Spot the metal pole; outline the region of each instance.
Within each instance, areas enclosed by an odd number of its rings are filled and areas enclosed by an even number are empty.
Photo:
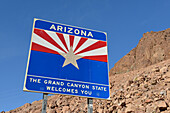
[[[43,93],[43,97],[42,108],[42,113],[46,113],[47,101],[48,94],[47,93]]]
[[[93,99],[91,98],[87,98],[88,109],[88,113],[93,113]]]

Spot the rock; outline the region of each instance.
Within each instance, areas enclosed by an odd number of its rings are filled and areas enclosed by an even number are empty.
[[[62,102],[62,100],[57,100],[56,104],[59,106],[61,106]]]
[[[167,104],[163,101],[159,101],[157,102],[157,106],[161,112],[162,111],[163,111],[167,109]]]
[[[162,67],[160,70],[161,75],[162,74],[164,74],[168,71],[168,67]]]
[[[170,83],[170,78],[166,78],[165,81],[165,83]]]
[[[48,108],[47,113],[56,113],[56,110],[54,109],[49,109]]]
[[[151,83],[151,85],[156,85],[157,83],[157,81],[156,80],[152,80]]]
[[[57,106],[55,102],[56,101],[52,101],[50,102],[49,103],[49,108],[53,109]]]
[[[146,84],[145,83],[144,88],[148,88],[148,84]]]
[[[156,67],[152,69],[152,72],[159,72],[160,71],[159,67]]]
[[[162,95],[167,95],[166,90],[164,90],[159,93]]]
[[[41,113],[41,109],[36,110],[29,113]]]
[[[151,104],[147,106],[146,109],[146,113],[156,113],[156,108],[154,104]]]
[[[62,110],[58,109],[55,111],[58,113],[62,113]]]
[[[149,104],[147,103],[150,103],[154,101],[151,99],[146,99],[145,102],[145,103]]]
[[[126,110],[125,108],[125,113],[133,113],[135,110],[133,106],[135,105],[129,104],[128,103]]]
[[[170,91],[168,89],[167,94],[167,98],[169,101],[170,103]]]
[[[124,101],[123,100],[120,104],[121,107],[125,107],[126,106],[126,102]]]
[[[63,113],[68,113],[69,107],[70,106],[63,106],[63,110],[62,108]]]
[[[26,108],[32,105],[29,103],[27,103],[23,105],[23,107],[27,107]]]
[[[140,113],[146,112],[145,111],[145,107],[141,105],[139,105],[138,108],[140,111]]]
[[[97,111],[99,113],[103,113],[105,111],[101,108],[98,108]]]
[[[129,80],[127,84],[127,86],[129,86],[134,82],[131,80]]]
[[[131,94],[127,94],[125,97],[127,98],[125,99],[130,98],[131,98]]]
[[[70,110],[73,111],[75,110],[75,106],[70,105]]]

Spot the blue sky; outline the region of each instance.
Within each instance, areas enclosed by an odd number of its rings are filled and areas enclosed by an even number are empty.
[[[164,30],[170,27],[170,12],[170,0],[140,0],[142,1],[134,0],[47,0],[1,0],[0,3],[0,78],[0,111],[4,110],[7,111],[18,107],[31,102],[42,99],[42,94],[37,93],[23,92],[22,89],[24,81],[25,74],[30,41],[31,37],[33,18],[38,18],[55,22],[76,26],[107,32],[108,34],[107,41],[108,39],[109,59],[109,64],[110,70],[118,60],[128,53],[131,49],[135,47],[144,33],[152,31],[159,31]]]

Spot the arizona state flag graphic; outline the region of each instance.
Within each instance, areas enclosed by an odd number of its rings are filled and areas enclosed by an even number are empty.
[[[108,99],[110,98],[109,91],[108,61],[107,44],[106,37],[106,33],[77,27],[46,21],[38,19],[35,19],[34,22],[33,30],[28,61],[23,91],[28,91],[45,93],[62,94],[95,98]]]

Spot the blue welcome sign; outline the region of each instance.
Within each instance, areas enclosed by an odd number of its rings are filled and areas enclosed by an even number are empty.
[[[106,33],[68,25],[46,21],[39,19],[34,19],[34,22],[30,47],[24,85],[23,90],[27,91],[44,93],[59,94],[88,97],[93,98],[108,99],[110,98],[109,89],[108,60],[107,44],[106,37],[107,37]]]

